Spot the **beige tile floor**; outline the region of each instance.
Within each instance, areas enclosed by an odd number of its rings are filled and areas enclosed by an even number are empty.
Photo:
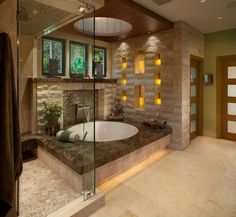
[[[152,157],[140,164],[120,175],[100,185],[99,188],[106,193],[106,205],[90,217],[236,217],[236,142],[234,142],[206,137],[198,137],[192,141],[191,145],[184,151],[164,151]]]

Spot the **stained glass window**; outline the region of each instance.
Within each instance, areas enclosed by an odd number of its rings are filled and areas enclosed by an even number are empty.
[[[42,73],[43,75],[56,76],[61,76],[65,75],[65,55],[64,57],[65,51],[65,42],[64,40],[48,37],[43,37],[42,48],[42,60],[43,58],[42,65]]]
[[[70,76],[74,77],[79,76],[85,75],[87,72],[88,67],[87,60],[87,44],[85,44],[77,42],[70,42]]]
[[[102,47],[95,46],[94,53],[95,51],[94,56],[94,76],[99,77],[106,77],[106,48]]]

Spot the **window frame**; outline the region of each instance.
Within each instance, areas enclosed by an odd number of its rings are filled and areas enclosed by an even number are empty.
[[[96,48],[102,50],[103,50],[104,54],[104,71],[102,76],[103,78],[107,77],[107,49],[106,47],[98,46],[94,46],[94,53],[96,49]],[[93,77],[97,77],[97,75],[95,75],[95,66],[93,72]],[[95,59],[94,61],[94,67],[95,65]],[[94,55],[95,57],[95,52]]]
[[[69,73],[70,77],[79,77],[83,75],[81,74],[77,74],[79,75],[73,74],[71,72],[71,45],[73,44],[78,45],[82,46],[81,45],[85,47],[85,59],[87,63],[87,68],[85,72],[86,75],[88,72],[89,63],[88,60],[88,45],[87,43],[83,43],[78,41],[74,41],[70,40],[69,43]]]
[[[49,36],[43,36],[42,39],[42,61],[41,59],[42,65],[42,75],[49,76],[50,76],[50,73],[48,73],[44,72],[44,60],[43,62],[44,54],[44,41],[45,39],[48,40],[59,42],[62,44],[62,73],[57,73],[54,75],[59,76],[65,76],[65,68],[66,62],[65,58],[66,44],[66,40],[59,38],[57,38]]]

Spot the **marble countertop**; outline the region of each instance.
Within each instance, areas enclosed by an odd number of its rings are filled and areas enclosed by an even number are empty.
[[[67,143],[58,141],[55,137],[45,137],[39,140],[39,145],[50,153],[55,157],[61,161],[81,175],[89,171],[104,165],[117,159],[132,152],[153,142],[172,133],[172,129],[168,126],[164,129],[154,129],[150,127],[145,126],[141,123],[131,122],[127,122],[137,127],[139,131],[136,135],[130,138],[122,140],[109,142],[96,142],[96,148],[94,153],[94,142],[84,142],[82,145],[81,142],[75,144],[73,143]],[[94,156],[95,158],[95,164],[94,161]]]

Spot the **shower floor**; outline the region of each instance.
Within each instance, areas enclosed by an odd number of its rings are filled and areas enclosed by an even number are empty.
[[[54,172],[47,167],[44,163],[39,160],[33,160],[35,161],[28,162],[24,164],[24,169],[22,175],[20,179],[20,217],[45,217],[59,209],[63,207],[74,200],[80,197],[80,194],[76,192],[71,188]]]

